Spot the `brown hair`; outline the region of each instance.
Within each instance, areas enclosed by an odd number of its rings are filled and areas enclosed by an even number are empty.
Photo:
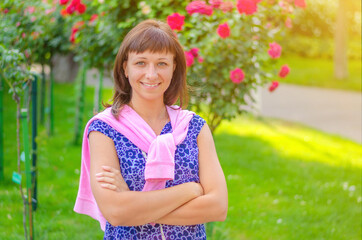
[[[159,52],[173,53],[176,66],[175,70],[174,70],[170,85],[164,94],[164,105],[172,105],[179,99],[180,107],[186,107],[187,105],[188,97],[186,79],[186,61],[184,51],[175,34],[167,24],[163,22],[154,20],[144,20],[128,32],[129,33],[125,36],[117,54],[114,66],[113,74],[114,80],[114,89],[115,91],[112,100],[113,101],[112,105],[108,104],[104,104],[105,107],[112,107],[112,114],[116,117],[118,117],[119,111],[122,106],[129,103],[131,99],[132,90],[123,68],[123,64],[128,58],[129,52],[142,53],[148,50],[152,52],[152,53]]]

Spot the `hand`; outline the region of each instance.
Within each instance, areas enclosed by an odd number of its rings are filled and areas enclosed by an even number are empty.
[[[119,192],[129,191],[128,185],[127,185],[122,176],[119,170],[109,166],[102,166],[103,172],[100,172],[96,174],[96,179],[100,184],[102,188],[104,188]]]

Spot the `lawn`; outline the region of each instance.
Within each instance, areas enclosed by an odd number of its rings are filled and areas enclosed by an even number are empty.
[[[229,206],[228,217],[225,222],[215,224],[213,239],[269,239],[283,240],[296,239],[338,239],[358,240],[361,235],[361,184],[362,146],[346,139],[323,133],[301,125],[269,118],[257,118],[250,115],[244,115],[231,122],[224,122],[215,133],[215,141],[218,153],[227,181],[229,193]],[[89,217],[77,214],[72,211],[78,187],[81,148],[72,144],[74,125],[74,87],[69,84],[55,84],[55,133],[53,137],[48,138],[43,127],[39,128],[38,147],[38,192],[38,209],[35,215],[35,239],[102,239],[102,233],[97,222]],[[0,239],[9,240],[23,239],[22,216],[22,203],[18,186],[11,181],[11,173],[16,170],[16,147],[15,105],[7,94],[5,98],[5,182],[0,183]],[[93,88],[86,91],[85,120],[92,116]],[[109,99],[111,91],[106,89],[103,99]]]
[[[288,64],[291,69],[290,73],[287,77],[282,79],[278,78],[281,83],[287,83],[308,86],[320,87],[325,88],[345,90],[356,91],[361,92],[361,60],[349,60],[348,65],[349,76],[347,79],[339,80],[334,77],[334,64],[332,59],[322,59],[305,58],[297,56],[286,56],[281,58],[278,62],[280,66],[284,64]]]

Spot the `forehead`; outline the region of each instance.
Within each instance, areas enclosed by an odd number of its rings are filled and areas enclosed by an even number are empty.
[[[153,52],[149,50],[147,50],[143,52],[129,52],[128,57],[130,59],[140,58],[149,59],[166,59],[171,60],[174,58],[174,54],[170,52],[165,51],[157,52]]]

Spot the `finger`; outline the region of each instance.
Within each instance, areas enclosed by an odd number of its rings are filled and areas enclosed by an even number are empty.
[[[107,171],[111,171],[113,168],[109,166],[102,166],[102,170],[103,169]]]
[[[97,173],[96,176],[97,177],[108,177],[115,178],[116,176],[116,174],[112,172],[99,172],[101,173]]]
[[[102,166],[103,169],[108,172],[113,172],[117,174],[119,173],[120,175],[120,169],[118,169],[108,166]]]
[[[115,184],[115,180],[114,178],[104,177],[98,177],[95,179],[99,182],[103,182],[111,184]]]
[[[100,183],[101,187],[112,190],[116,190],[116,186],[112,184],[101,184]]]

